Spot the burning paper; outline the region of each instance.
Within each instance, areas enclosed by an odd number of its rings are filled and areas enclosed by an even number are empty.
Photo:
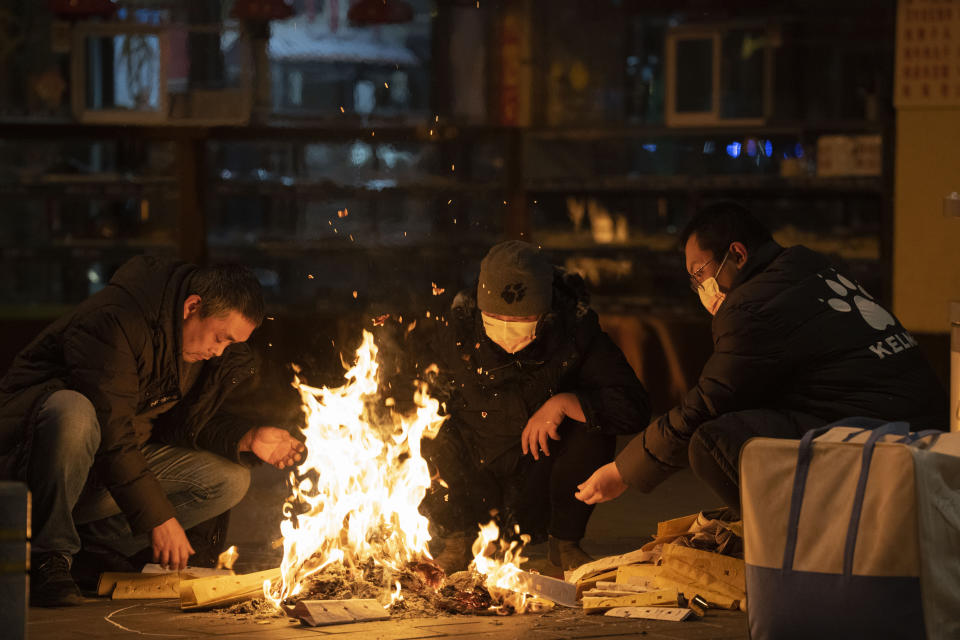
[[[521,614],[525,609],[527,596],[525,574],[518,566],[528,559],[521,555],[523,547],[530,539],[527,535],[521,536],[521,542],[514,541],[508,542],[499,540],[499,530],[496,524],[492,521],[480,527],[480,532],[472,547],[474,558],[472,565],[477,572],[485,576],[485,586],[499,609],[509,612],[511,609]],[[498,559],[496,555],[502,555],[502,560]]]
[[[390,399],[381,396],[377,381],[377,349],[371,333],[365,331],[353,365],[345,373],[346,384],[337,388],[317,388],[301,383],[298,377],[294,383],[300,392],[307,421],[303,430],[308,457],[290,474],[292,493],[284,507],[284,520],[281,524],[284,550],[280,582],[264,583],[264,594],[276,605],[300,593],[306,578],[337,562],[354,571],[371,562],[384,568],[385,592],[395,585],[390,573],[401,571],[408,563],[430,558],[428,547],[428,521],[417,509],[431,483],[428,468],[420,450],[421,437],[434,437],[445,419],[438,414],[439,403],[428,396],[422,383],[413,397],[416,408],[410,415],[399,415]]]
[[[220,554],[219,554],[216,568],[221,569],[232,570],[234,563],[238,560],[239,554],[236,546],[233,545],[227,549]]]

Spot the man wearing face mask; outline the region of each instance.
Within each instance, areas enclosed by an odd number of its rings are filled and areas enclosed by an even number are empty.
[[[619,454],[615,462],[600,467],[581,485],[577,497],[589,504],[615,499],[629,486],[648,492],[673,473],[687,465],[731,507],[739,510],[738,458],[741,448],[752,437],[799,438],[808,430],[846,417],[860,416],[909,421],[914,429],[945,428],[948,402],[942,386],[909,333],[857,283],[834,267],[826,257],[802,246],[785,248],[776,243],[767,229],[743,207],[726,201],[699,211],[680,236],[690,284],[711,316],[714,350],[695,385],[678,406],[656,419]]]
[[[439,374],[433,381],[431,394],[443,401],[450,417],[434,440],[423,440],[423,450],[436,479],[421,507],[444,537],[444,549],[436,560],[448,573],[466,568],[472,556],[470,548],[480,525],[496,517],[504,534],[511,535],[518,524],[521,532],[550,540],[550,560],[567,570],[590,559],[578,546],[593,508],[575,500],[576,484],[598,465],[613,459],[616,434],[636,432],[650,417],[647,394],[620,350],[600,328],[596,313],[590,309],[583,279],[549,264],[535,247],[522,241],[507,241],[494,246],[482,261],[477,287],[459,293],[443,319],[438,319],[421,363],[439,365]]]

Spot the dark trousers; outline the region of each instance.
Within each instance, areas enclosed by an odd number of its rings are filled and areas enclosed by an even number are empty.
[[[94,407],[86,397],[76,391],[62,390],[52,394],[41,407],[35,431],[28,481],[33,497],[33,533],[32,548],[35,553],[55,552],[73,556],[83,547],[98,551],[109,549],[126,556],[130,556],[151,545],[147,533],[134,534],[120,509],[107,490],[87,480],[100,444],[101,430]],[[186,530],[223,513],[238,503],[246,493],[250,479],[249,470],[213,453],[157,444],[146,444],[141,449],[148,464],[172,503],[178,521]]]
[[[535,542],[544,540],[547,533],[562,540],[578,540],[583,537],[593,506],[584,504],[575,498],[577,487],[599,467],[613,460],[616,437],[587,431],[582,423],[566,420],[559,427],[560,440],[549,442],[550,456],[540,455],[540,461],[522,453],[520,444],[492,460],[483,460],[480,453],[467,443],[454,423],[445,425],[434,440],[423,440],[422,448],[435,479],[420,508],[440,530],[442,535],[464,532],[470,537],[475,536],[479,526],[495,518],[503,536],[514,534],[517,525],[522,533],[530,534]],[[447,486],[438,483],[437,474]]]
[[[827,424],[824,420],[811,415],[795,411],[758,409],[727,413],[702,424],[694,433],[688,448],[690,466],[695,475],[711,488],[727,505],[739,513],[740,503],[739,454],[749,438],[758,437],[799,439],[806,431]]]

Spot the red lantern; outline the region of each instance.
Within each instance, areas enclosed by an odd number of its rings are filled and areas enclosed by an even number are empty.
[[[257,21],[282,20],[294,15],[292,0],[236,0],[230,15],[240,20]]]
[[[116,3],[112,0],[48,0],[51,11],[60,19],[72,20],[96,17],[106,18],[112,16],[116,10]]]
[[[410,4],[402,0],[360,0],[348,9],[348,19],[353,23],[360,26],[403,23],[412,21],[414,14],[413,9]]]

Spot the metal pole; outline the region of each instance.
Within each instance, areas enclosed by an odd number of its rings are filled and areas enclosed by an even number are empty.
[[[0,482],[0,604],[0,635],[7,640],[24,640],[26,636],[28,601],[30,518],[30,494],[26,485],[18,482]]]
[[[951,301],[949,317],[950,322],[951,344],[950,400],[950,407],[949,422],[951,431],[960,431],[960,301]],[[955,192],[944,198],[943,213],[945,217],[960,217],[960,194]]]
[[[950,431],[960,431],[960,302],[955,301],[950,303],[951,345],[950,399]]]

